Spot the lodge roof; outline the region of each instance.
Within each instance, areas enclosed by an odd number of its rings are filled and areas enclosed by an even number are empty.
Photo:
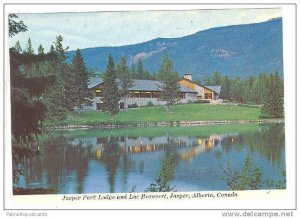
[[[163,83],[160,82],[155,80],[142,80],[134,79],[133,82],[133,87],[132,87],[128,90],[137,91],[160,91],[162,86],[163,86]],[[89,89],[96,87],[96,86],[101,84],[103,81],[102,79],[98,77],[93,77],[95,78],[90,78],[88,86]],[[196,91],[180,85],[180,90],[181,92],[192,93],[196,93]]]
[[[98,85],[102,83],[103,82],[102,78],[98,77],[91,77],[89,78],[88,87],[89,89],[93,88]]]
[[[217,93],[218,94],[220,94],[221,88],[221,86],[215,85],[213,86],[204,86],[204,87],[209,89]]]
[[[190,80],[185,78],[181,78],[180,80],[185,80],[200,87],[206,88],[210,90],[211,91],[216,92],[214,93],[220,94],[221,88],[222,87],[217,85],[209,86],[202,86]]]

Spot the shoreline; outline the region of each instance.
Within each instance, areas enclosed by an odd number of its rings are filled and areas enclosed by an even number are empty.
[[[47,126],[42,128],[42,131],[57,131],[74,130],[95,129],[118,129],[122,128],[145,127],[164,127],[171,126],[176,127],[199,126],[217,125],[236,124],[243,124],[256,123],[260,124],[277,123],[285,123],[284,118],[277,118],[275,119],[270,119],[248,120],[224,120],[192,121],[180,121],[158,122],[154,123],[148,122],[150,123],[137,123],[132,124],[128,123],[129,124],[123,123],[107,123],[109,122],[92,125],[71,125],[51,126]]]

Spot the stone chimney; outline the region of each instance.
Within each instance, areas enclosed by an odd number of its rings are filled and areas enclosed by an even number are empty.
[[[187,73],[185,74],[184,75],[184,79],[188,79],[188,80],[192,81],[192,74]]]

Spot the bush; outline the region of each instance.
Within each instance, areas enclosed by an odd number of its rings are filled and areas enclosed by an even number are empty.
[[[149,101],[146,106],[154,106],[154,104],[150,101]]]
[[[198,104],[203,103],[210,103],[210,100],[206,99],[200,99],[198,100],[197,100],[193,103],[200,103]]]
[[[137,103],[133,103],[135,104],[130,104],[129,103],[128,108],[138,108],[138,107]]]
[[[247,156],[244,166],[239,170],[230,168],[229,164],[228,163],[226,169],[221,166],[220,166],[225,176],[220,178],[223,180],[227,183],[228,187],[232,190],[256,190],[264,188],[275,189],[273,188],[280,189],[285,189],[286,187],[286,172],[283,170],[281,171],[282,179],[278,181],[274,182],[273,180],[269,179],[267,180],[263,179],[264,175],[263,174],[263,168],[261,167],[257,167],[253,165],[253,162],[251,157]]]

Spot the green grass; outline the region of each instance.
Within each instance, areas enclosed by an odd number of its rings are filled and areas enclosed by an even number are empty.
[[[67,119],[59,123],[45,122],[46,126],[63,125],[93,125],[110,123],[115,124],[132,124],[155,123],[160,122],[183,121],[203,121],[226,120],[258,120],[261,113],[260,108],[256,108],[235,106],[221,105],[199,104],[186,104],[184,105],[175,105],[171,107],[171,113],[166,113],[164,107],[162,106],[147,107],[130,109],[127,111],[121,111],[116,115],[112,117],[107,113],[98,111],[80,112],[69,112]]]

